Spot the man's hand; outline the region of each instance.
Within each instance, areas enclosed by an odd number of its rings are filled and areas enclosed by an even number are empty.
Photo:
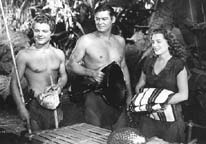
[[[100,70],[93,72],[93,77],[95,81],[99,84],[102,82],[104,75],[104,73]]]
[[[126,84],[127,88],[126,96],[127,96],[126,102],[127,110],[129,110],[129,107],[132,101],[133,96],[130,85],[128,84]]]

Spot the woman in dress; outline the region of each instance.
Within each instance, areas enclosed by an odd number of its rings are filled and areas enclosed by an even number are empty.
[[[154,56],[150,57],[145,60],[141,75],[135,89],[138,94],[141,88],[157,88],[166,89],[174,92],[175,94],[169,99],[168,104],[172,105],[173,107],[175,117],[175,121],[166,121],[159,119],[158,120],[150,117],[147,115],[142,115],[140,119],[140,130],[143,135],[149,138],[155,136],[163,139],[169,142],[184,142],[184,135],[185,125],[183,119],[182,113],[181,102],[182,102],[188,99],[188,84],[187,73],[185,65],[185,55],[184,46],[176,39],[175,35],[168,30],[164,29],[155,29],[151,34],[152,45]]]

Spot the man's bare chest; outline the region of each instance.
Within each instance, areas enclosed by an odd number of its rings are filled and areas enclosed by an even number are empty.
[[[94,45],[92,46],[91,46],[87,52],[88,56],[92,57],[90,58],[103,59],[117,59],[123,55],[123,49],[119,46],[115,45],[114,47],[114,45],[109,47],[110,46],[104,45]]]
[[[36,73],[47,72],[54,71],[58,69],[59,69],[60,65],[60,60],[57,58],[52,56],[48,57],[50,56],[41,56],[33,58],[33,60],[31,59],[27,64],[27,68]]]

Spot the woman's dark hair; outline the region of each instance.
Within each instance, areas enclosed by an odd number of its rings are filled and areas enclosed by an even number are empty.
[[[109,4],[105,3],[100,5],[94,10],[95,15],[97,12],[105,11],[109,11],[110,15],[111,16],[115,16],[115,14],[114,10]]]
[[[35,17],[34,18],[32,24],[32,28],[34,28],[35,23],[45,23],[49,25],[50,27],[51,32],[53,33],[55,30],[55,21],[50,15],[44,14],[39,14]]]
[[[177,57],[185,61],[186,59],[186,53],[184,44],[183,44],[177,39],[176,35],[171,32],[170,30],[162,28],[158,28],[160,29],[155,29],[151,32],[151,36],[155,34],[163,34],[164,38],[167,40],[169,47],[170,48],[168,48],[171,55],[175,57]]]

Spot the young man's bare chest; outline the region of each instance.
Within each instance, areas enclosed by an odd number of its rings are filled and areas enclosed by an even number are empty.
[[[28,62],[27,63],[26,68],[31,69],[29,70],[35,73],[50,72],[58,70],[60,65],[60,61],[56,55],[52,53],[34,53],[30,58]]]

